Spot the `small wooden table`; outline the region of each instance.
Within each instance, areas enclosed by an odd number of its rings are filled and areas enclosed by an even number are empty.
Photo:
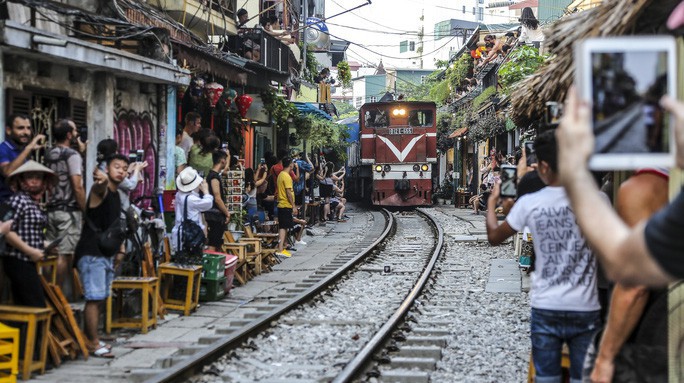
[[[473,195],[469,192],[457,192],[456,205],[457,208],[468,208],[469,206],[469,200],[472,196]]]
[[[48,334],[52,313],[50,308],[43,308],[20,306],[0,305],[0,321],[19,322],[27,324],[25,339],[24,354],[20,361],[20,368],[23,380],[30,379],[32,371],[40,371],[40,374],[44,374],[47,355],[48,341]],[[41,337],[39,346],[39,360],[34,362],[33,358],[38,326],[42,329],[40,331]]]
[[[112,291],[126,289],[141,290],[142,310],[140,319],[120,317],[112,320],[112,294],[107,298],[106,309],[106,333],[109,334],[112,328],[140,328],[143,333],[147,333],[150,326],[156,328],[157,320],[159,285],[159,280],[155,277],[117,277],[112,283]],[[150,312],[149,298],[152,297],[152,303],[151,312]]]

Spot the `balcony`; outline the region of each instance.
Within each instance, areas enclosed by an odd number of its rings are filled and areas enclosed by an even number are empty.
[[[288,44],[258,28],[242,28],[236,36],[230,36],[227,47],[230,51],[250,60],[253,63],[257,63],[270,70],[278,72],[281,74],[288,73],[291,66],[297,65],[297,59],[299,50],[296,44]]]
[[[221,0],[217,1],[203,0],[161,0],[153,2],[149,2],[149,4],[165,12],[175,20],[179,22],[194,33],[208,41],[210,35],[234,35],[237,33],[235,12],[237,11],[237,0]]]

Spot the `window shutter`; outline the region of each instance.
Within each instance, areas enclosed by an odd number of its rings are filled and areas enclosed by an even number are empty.
[[[80,100],[74,99],[70,99],[70,112],[69,114],[78,128],[87,126],[87,102]]]
[[[12,89],[7,88],[6,92],[7,102],[7,116],[14,114],[20,114],[28,116],[30,118],[31,111],[33,106],[32,103],[32,93],[27,91]]]

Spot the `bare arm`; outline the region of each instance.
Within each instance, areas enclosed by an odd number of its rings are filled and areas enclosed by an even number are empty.
[[[492,245],[499,245],[508,238],[514,235],[517,232],[505,221],[499,225],[495,212],[496,206],[499,200],[500,190],[500,181],[497,181],[494,186],[487,202],[488,207],[486,215],[486,225],[488,241]]]
[[[219,210],[228,218],[231,217],[220,194],[220,183],[218,179],[211,179],[211,187],[214,200]]]
[[[41,260],[44,256],[44,252],[27,244],[15,231],[11,231],[5,235],[6,242],[27,256],[34,262]]]
[[[590,121],[590,109],[587,103],[580,101],[575,90],[570,89],[564,116],[556,132],[559,152],[558,161],[560,181],[566,190],[579,225],[582,231],[592,245],[604,267],[609,278],[625,284],[644,284],[661,286],[675,280],[663,271],[650,254],[646,247],[644,235],[645,221],[631,229],[623,222],[604,199],[599,195],[599,190],[587,168],[587,161],[593,150],[594,145]],[[684,108],[678,120],[678,131],[684,127]]]
[[[33,150],[39,149],[42,147],[46,137],[42,134],[37,134],[32,140],[13,161],[0,164],[0,171],[4,177],[8,177],[11,173],[25,163],[28,157]]]
[[[79,175],[74,175],[70,176],[70,178],[75,197],[78,206],[81,211],[85,211],[86,205],[85,193],[85,189],[83,183],[82,177],[79,173]]]

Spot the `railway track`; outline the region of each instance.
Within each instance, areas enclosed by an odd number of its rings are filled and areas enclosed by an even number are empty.
[[[297,286],[298,291],[289,291],[290,296],[270,303],[280,303],[279,307],[264,306],[261,317],[231,323],[231,334],[217,339],[190,355],[171,360],[161,373],[148,377],[147,382],[160,382],[191,381],[195,382],[267,380],[277,378],[286,378],[307,381],[349,381],[362,374],[376,351],[384,344],[427,282],[443,243],[442,229],[424,213],[385,213],[386,227],[379,239],[356,254],[340,257]]]

